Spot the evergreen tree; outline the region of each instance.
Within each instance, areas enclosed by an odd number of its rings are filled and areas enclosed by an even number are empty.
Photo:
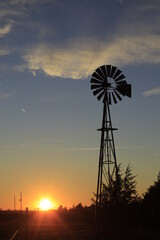
[[[137,177],[132,175],[132,170],[129,164],[126,169],[125,174],[123,181],[123,194],[122,192],[123,198],[123,203],[127,205],[131,203],[136,200],[137,196],[136,186],[135,177]]]
[[[102,202],[103,206],[112,206],[117,205],[122,201],[123,185],[123,181],[120,166],[122,165],[119,165],[117,169],[116,176],[116,178],[111,180],[110,184],[108,185],[103,184],[102,197]]]
[[[160,171],[157,176],[157,181],[154,182],[154,185],[150,186],[145,194],[144,193],[142,204],[146,212],[146,215],[147,213],[149,217],[153,222],[153,218],[155,221],[159,221],[160,204]]]
[[[121,168],[121,164],[119,164],[117,168],[116,177],[116,178],[113,182],[113,184],[111,194],[111,201],[113,205],[118,205],[122,202],[123,198],[123,181],[120,166]]]
[[[123,174],[121,172],[121,165],[118,165],[117,171],[116,174],[116,178],[111,180],[111,183],[108,185],[103,184],[102,191],[102,205],[105,206],[125,205],[128,205],[132,203],[133,202],[138,201],[138,198],[136,188],[136,184],[135,177],[137,176],[132,175],[132,170],[129,164],[126,169],[123,178]],[[93,197],[92,200],[95,204],[95,201]],[[94,197],[96,197],[96,195],[94,192]],[[160,180],[160,176],[159,174],[159,178]]]

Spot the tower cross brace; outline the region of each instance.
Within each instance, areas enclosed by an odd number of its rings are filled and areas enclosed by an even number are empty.
[[[104,100],[103,105],[103,106],[102,128],[98,129],[101,133],[101,140],[100,144],[99,161],[98,171],[97,188],[96,198],[95,215],[95,225],[97,225],[98,217],[98,210],[103,207],[103,199],[102,201],[103,195],[103,187],[104,185],[108,187],[108,189],[111,189],[112,185],[112,181],[115,180],[117,172],[117,164],[116,153],[115,148],[113,131],[118,129],[112,127],[111,117],[109,104],[105,101]]]

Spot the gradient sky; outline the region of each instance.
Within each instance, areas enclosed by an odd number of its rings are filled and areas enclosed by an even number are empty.
[[[111,106],[113,126],[119,129],[115,133],[115,143],[118,163],[122,163],[123,171],[129,163],[137,180],[137,191],[142,195],[150,185],[156,180],[157,174],[160,169],[160,150],[159,146],[160,138],[160,38],[160,0],[29,0],[0,0],[0,134],[0,208],[7,209],[13,209],[13,198],[15,194],[17,201],[17,209],[19,209],[19,193],[23,191],[23,208],[28,207],[34,209],[41,197],[49,197],[57,204],[69,207],[80,202],[89,205],[96,189],[98,161],[100,140],[100,133],[95,130],[101,126],[102,116],[102,104],[93,95],[90,89],[90,78],[95,69],[101,65],[108,64],[114,65],[123,71],[128,83],[132,84],[132,98],[124,98],[122,102]]]

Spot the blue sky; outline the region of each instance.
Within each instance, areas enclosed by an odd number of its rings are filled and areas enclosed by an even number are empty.
[[[147,187],[153,183],[160,168],[160,153],[159,146],[160,132],[159,128],[160,116],[159,110],[160,100],[160,27],[160,0],[141,0],[137,1],[113,0],[20,0],[0,0],[0,109],[1,113],[0,124],[1,131],[0,146],[0,208],[13,208],[13,195],[19,196],[19,192],[23,191],[24,199],[24,207],[34,208],[40,197],[49,196],[58,204],[60,203],[69,207],[80,202],[84,204],[90,204],[91,193],[96,190],[96,185],[100,138],[100,133],[95,130],[101,126],[102,110],[102,103],[97,101],[90,89],[90,78],[95,69],[101,65],[108,64],[114,65],[123,71],[128,83],[132,84],[132,98],[124,98],[122,102],[111,106],[113,126],[119,128],[115,135],[115,141],[117,152],[117,161],[122,164],[123,169],[130,163],[137,180],[137,188],[140,194],[146,191]],[[17,199],[17,209],[19,204]]]

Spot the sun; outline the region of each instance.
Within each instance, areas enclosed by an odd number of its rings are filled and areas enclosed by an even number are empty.
[[[53,205],[53,203],[48,199],[42,199],[39,204],[39,209],[42,211],[47,211],[52,209]]]

